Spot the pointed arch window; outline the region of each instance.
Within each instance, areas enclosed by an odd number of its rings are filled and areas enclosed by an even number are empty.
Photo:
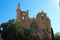
[[[24,19],[24,16],[22,16],[22,19]]]
[[[40,19],[44,20],[44,15],[42,13],[41,17],[43,18]]]
[[[22,14],[25,15],[25,13]]]
[[[34,29],[36,33],[38,31],[38,27],[36,23],[34,22],[33,22],[30,27],[30,29]]]

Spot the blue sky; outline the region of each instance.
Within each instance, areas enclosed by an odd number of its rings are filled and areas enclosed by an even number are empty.
[[[59,0],[0,0],[0,24],[4,22],[6,22],[10,19],[11,19],[15,18],[16,20],[16,11],[18,4],[18,2],[20,2],[20,6],[21,10],[22,10],[26,11],[28,8],[29,12],[29,17],[32,17],[30,18],[35,17],[36,17],[37,13],[42,11],[42,10],[47,13],[47,15],[51,20],[51,25],[54,31],[54,33],[59,32],[60,32],[60,21],[59,23],[60,19],[60,13]]]

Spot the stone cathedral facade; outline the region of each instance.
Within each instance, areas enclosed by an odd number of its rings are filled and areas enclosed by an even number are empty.
[[[23,27],[26,28],[32,29],[33,27],[34,31],[33,35],[38,35],[40,39],[41,40],[52,40],[52,36],[51,27],[51,22],[49,18],[46,13],[42,11],[37,13],[36,18],[31,18],[33,19],[29,18],[28,14],[28,10],[26,11],[22,11],[20,8],[20,4],[18,2],[18,7],[16,11],[17,11],[17,19],[16,17],[17,22],[20,22]]]

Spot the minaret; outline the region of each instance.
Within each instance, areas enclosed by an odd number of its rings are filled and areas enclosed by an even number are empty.
[[[22,21],[19,19],[21,18],[20,13],[21,15],[20,4],[21,3],[18,3],[18,7],[16,11],[17,11],[17,16],[16,21],[18,22]]]

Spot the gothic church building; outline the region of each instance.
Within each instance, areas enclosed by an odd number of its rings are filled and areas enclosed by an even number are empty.
[[[32,34],[34,35],[37,34],[40,38],[40,40],[45,40],[49,38],[49,40],[52,40],[52,34],[51,27],[52,29],[51,24],[51,22],[49,18],[46,13],[42,11],[37,13],[36,18],[31,18],[33,19],[29,18],[28,14],[28,10],[26,11],[22,11],[20,8],[20,4],[18,2],[18,7],[16,11],[17,11],[17,18],[16,19],[18,23],[19,21],[24,28],[32,29],[32,27],[35,31],[36,32]]]

